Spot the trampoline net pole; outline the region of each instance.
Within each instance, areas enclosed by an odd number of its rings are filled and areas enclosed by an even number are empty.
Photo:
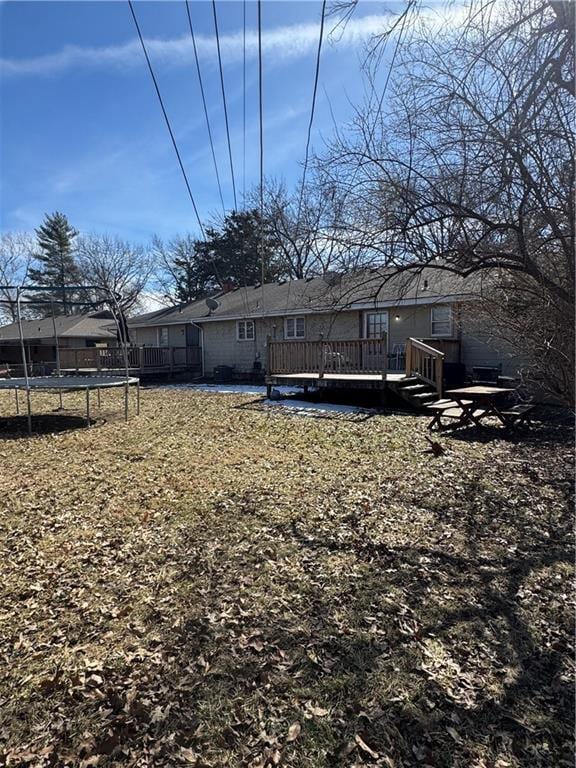
[[[55,316],[54,303],[52,299],[51,303],[52,321],[55,343],[56,364],[56,368],[57,376],[60,377],[61,375],[60,354],[59,351],[59,341],[56,324]],[[63,400],[62,391],[63,390],[59,389],[59,406],[62,411],[63,408]]]
[[[26,353],[24,337],[21,314],[21,290],[17,289],[16,301],[17,311],[17,317],[21,349],[27,400],[27,419],[28,435],[30,436],[32,432],[31,408],[30,393],[28,370]]]
[[[31,397],[30,388],[28,387],[26,391],[27,399],[27,419],[28,435],[30,436],[32,433],[32,429],[31,406]]]

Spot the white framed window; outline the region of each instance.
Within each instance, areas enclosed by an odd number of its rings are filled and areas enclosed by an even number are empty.
[[[157,336],[158,346],[165,347],[169,345],[169,327],[161,327],[157,329]]]
[[[289,318],[285,318],[284,333],[285,339],[300,339],[305,338],[305,317],[291,317]]]
[[[380,339],[385,337],[388,332],[388,312],[369,312],[364,314],[364,337],[368,339]]]
[[[249,341],[254,340],[255,336],[255,329],[253,320],[238,320],[237,323],[237,341]]]
[[[452,336],[452,308],[448,305],[443,305],[441,306],[435,306],[431,307],[431,337],[441,337]]]

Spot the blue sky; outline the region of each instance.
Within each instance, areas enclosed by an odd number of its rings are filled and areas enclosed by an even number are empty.
[[[0,228],[4,231],[34,229],[47,211],[62,210],[80,231],[115,234],[144,243],[155,233],[165,237],[198,229],[143,57],[127,2],[71,2],[2,2],[0,8],[2,72],[0,80],[1,115],[0,156],[1,170]],[[263,3],[265,174],[294,184],[301,172],[309,115],[321,3],[314,0],[293,1],[267,0]],[[203,115],[184,2],[139,2],[134,3],[202,219],[221,210]],[[404,2],[361,2],[343,36],[334,35],[325,41],[312,146],[318,149],[333,130],[330,106],[340,127],[352,117],[350,102],[361,102],[363,89],[360,68],[363,47],[370,34],[385,29]],[[242,2],[217,2],[237,188],[242,190]],[[193,0],[192,11],[226,205],[233,206],[211,4],[201,0]],[[248,2],[247,117],[246,188],[256,184],[258,169],[256,2]],[[334,27],[334,19],[327,19],[326,33]]]

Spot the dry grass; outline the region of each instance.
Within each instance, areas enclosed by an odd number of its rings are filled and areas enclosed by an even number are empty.
[[[449,450],[438,459],[425,452],[425,423],[419,417],[387,415],[300,419],[249,404],[253,397],[153,390],[144,393],[140,419],[26,439],[0,439],[0,579],[0,765],[57,766],[289,766],[305,768],[374,765],[387,767],[530,768],[572,766],[572,653],[571,444],[561,428],[538,429],[508,442],[500,431],[479,442],[473,434],[441,439]],[[49,411],[56,399],[38,395],[35,402]],[[108,392],[104,401],[121,403],[119,392]],[[82,403],[78,395],[67,395],[67,404]],[[3,395],[0,414],[13,404]]]

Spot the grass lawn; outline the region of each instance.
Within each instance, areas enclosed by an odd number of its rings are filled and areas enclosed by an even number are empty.
[[[210,394],[185,390],[143,391],[141,416],[126,423],[110,420],[97,427],[19,439],[0,438],[0,766],[174,766],[330,768],[340,766],[499,768],[573,766],[572,457],[571,436],[559,427],[527,429],[510,441],[498,430],[480,440],[472,431],[438,438],[449,450],[438,458],[426,452],[426,420],[416,416],[329,413],[325,418],[305,418],[254,404],[254,396]],[[47,412],[57,404],[56,396],[34,395],[35,402]],[[8,393],[0,393],[0,415],[13,409]],[[102,403],[120,405],[120,392],[107,392]],[[82,396],[69,394],[65,404],[81,406]]]

